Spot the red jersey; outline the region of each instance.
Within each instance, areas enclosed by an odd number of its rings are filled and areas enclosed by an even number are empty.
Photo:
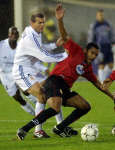
[[[113,71],[110,76],[111,80],[115,80],[115,71]]]
[[[94,74],[92,69],[92,65],[91,64],[89,65],[86,63],[84,61],[85,58],[84,53],[81,47],[71,39],[70,39],[62,46],[69,51],[69,53],[68,57],[64,60],[58,63],[50,74],[51,75],[57,75],[63,77],[63,78],[67,84],[68,84],[71,88],[73,84],[79,76],[83,76],[84,77],[90,81],[92,82],[96,82],[97,80],[96,76]]]

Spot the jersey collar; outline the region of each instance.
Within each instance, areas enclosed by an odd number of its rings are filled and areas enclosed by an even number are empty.
[[[34,35],[38,36],[37,37],[41,36],[41,32],[37,33],[39,32],[36,32],[30,25],[30,28],[32,32],[33,34],[34,32]]]

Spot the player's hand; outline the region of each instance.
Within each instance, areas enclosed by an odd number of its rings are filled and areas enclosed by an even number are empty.
[[[57,19],[58,20],[62,19],[64,16],[65,8],[64,10],[61,4],[58,4],[56,7],[55,11],[55,15]]]
[[[108,89],[112,83],[112,80],[109,78],[108,78],[103,82],[102,87],[104,89]]]
[[[63,45],[64,43],[64,41],[61,37],[57,39],[59,40],[56,41],[56,46],[58,47]]]

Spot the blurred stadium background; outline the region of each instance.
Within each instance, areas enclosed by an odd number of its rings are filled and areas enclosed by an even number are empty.
[[[55,6],[57,2],[61,1],[66,8],[66,10],[67,10],[65,18],[65,23],[67,27],[69,33],[79,42],[85,42],[85,36],[87,35],[87,31],[90,23],[92,23],[95,19],[95,15],[98,8],[103,8],[105,12],[105,17],[112,23],[114,28],[115,28],[115,21],[114,17],[115,5],[115,1],[113,0],[0,0],[0,34],[0,40],[6,38],[7,36],[7,32],[9,27],[13,25],[17,26],[20,32],[22,32],[25,26],[28,25],[29,21],[29,17],[32,12],[38,9],[45,8],[49,8],[54,9]],[[51,16],[54,20],[55,22],[55,17]]]
[[[90,23],[92,23],[95,19],[95,15],[98,8],[103,8],[105,12],[105,16],[113,25],[114,28],[115,26],[114,12],[115,10],[115,1],[113,0],[60,0],[66,8],[67,10],[65,18],[65,22],[69,33],[79,42],[85,42],[85,36],[87,35],[87,31]],[[59,0],[0,0],[0,34],[0,40],[7,37],[7,32],[9,27],[13,25],[17,26],[20,32],[22,32],[25,26],[28,25],[29,21],[29,17],[32,12],[38,9],[45,8],[49,8],[54,9],[55,6],[58,1],[59,3]],[[55,17],[51,16],[54,20],[55,22]]]
[[[114,17],[115,5],[115,1],[113,0],[0,0],[0,40],[7,38],[8,30],[8,28],[14,25],[19,29],[20,35],[24,29],[29,23],[29,18],[31,14],[35,11],[40,10],[44,11],[48,21],[46,25],[46,27],[44,31],[44,37],[43,35],[44,42],[48,42],[55,41],[57,38],[59,34],[58,35],[56,21],[53,11],[54,12],[55,7],[58,2],[62,2],[64,6],[66,9],[66,14],[64,20],[68,32],[77,43],[83,47],[84,47],[87,41],[87,36],[89,25],[94,22],[94,21],[96,17],[96,11],[100,8],[104,9],[105,18],[110,22],[111,22],[114,29],[115,29],[115,21]],[[114,67],[115,69],[115,64]]]
[[[7,29],[13,25],[18,27],[21,36],[21,34],[24,29],[29,23],[29,18],[34,11],[42,10],[45,13],[47,21],[45,31],[44,29],[43,40],[45,42],[51,42],[56,40],[59,34],[58,35],[57,29],[56,18],[55,20],[54,10],[57,3],[62,2],[64,6],[66,9],[66,14],[64,20],[64,22],[68,31],[68,32],[72,37],[80,46],[84,47],[86,44],[87,40],[87,36],[89,25],[95,21],[96,15],[97,10],[100,8],[104,9],[105,18],[110,22],[111,22],[114,29],[115,29],[115,21],[114,17],[115,5],[115,1],[113,0],[0,0],[0,40],[7,38],[8,31],[9,30]],[[115,68],[115,62],[114,64],[114,70]]]
[[[52,126],[54,126],[55,122],[54,118],[45,125],[45,129],[53,138],[46,141],[44,140],[32,140],[33,131],[31,131],[26,141],[21,143],[15,140],[15,136],[17,128],[23,125],[23,124],[31,119],[31,116],[23,112],[17,103],[13,102],[0,84],[0,99],[1,99],[0,104],[1,115],[0,120],[0,150],[25,150],[29,149],[34,150],[39,149],[44,150],[44,146],[48,150],[54,150],[52,149],[61,150],[65,149],[68,150],[76,150],[76,147],[81,150],[83,149],[94,150],[100,149],[105,150],[113,150],[115,145],[115,137],[111,136],[110,132],[112,126],[115,122],[114,119],[113,104],[109,99],[109,98],[100,93],[93,87],[88,82],[84,82],[80,83],[76,83],[73,88],[75,90],[88,100],[91,104],[93,109],[89,114],[78,122],[79,123],[73,125],[80,133],[80,128],[88,122],[93,122],[99,124],[100,133],[99,140],[95,143],[83,143],[80,138],[80,134],[76,137],[72,137],[72,139],[62,139],[55,137],[51,131]],[[56,34],[48,33],[47,27],[44,34],[48,41],[54,40],[58,35],[55,16],[53,12],[57,3],[62,2],[67,11],[64,20],[69,33],[83,48],[86,43],[88,29],[90,24],[95,20],[96,12],[99,8],[104,9],[105,13],[105,18],[110,21],[115,29],[115,19],[114,15],[115,7],[115,0],[0,0],[0,40],[7,38],[8,28],[14,25],[19,29],[20,35],[23,30],[29,23],[29,18],[32,12],[41,9],[46,11],[46,14],[52,21],[47,22],[47,26],[50,31]],[[64,113],[65,117],[69,112],[69,109],[64,109]],[[50,13],[48,14],[47,10],[50,10]],[[103,109],[100,109],[100,106],[103,106]]]

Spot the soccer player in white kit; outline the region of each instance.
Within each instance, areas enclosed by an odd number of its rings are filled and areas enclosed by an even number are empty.
[[[41,13],[36,13],[31,16],[30,22],[30,26],[26,27],[24,31],[17,47],[16,53],[14,61],[13,74],[15,81],[17,84],[23,91],[28,93],[34,96],[38,99],[38,107],[36,115],[42,111],[43,111],[45,102],[44,99],[46,98],[42,97],[42,96],[40,92],[38,92],[41,88],[39,83],[42,81],[39,76],[39,66],[36,70],[35,64],[41,60],[43,62],[58,62],[63,60],[67,57],[67,53],[66,52],[58,54],[51,54],[50,52],[51,50],[56,48],[56,47],[61,45],[60,41],[59,39],[56,43],[44,44],[42,42],[42,33],[41,33],[43,30],[45,22],[45,18],[43,14]],[[35,135],[39,137],[49,137],[42,129],[42,132],[36,132],[35,130]],[[62,118],[61,115],[59,115],[58,124],[61,120],[62,122]]]
[[[18,87],[15,82],[13,78],[12,71],[13,66],[14,62],[14,57],[17,45],[17,41],[19,37],[19,33],[16,27],[13,27],[9,28],[8,34],[8,38],[4,40],[0,41],[0,79],[2,84],[10,97],[11,95],[15,100],[21,104],[21,106],[24,110],[32,115],[35,115],[35,113],[34,109],[30,104],[25,101],[21,95]]]
[[[39,82],[42,82],[43,81],[48,77],[49,73],[48,67],[44,66],[42,62],[40,61],[39,61],[35,63],[34,66],[35,68],[36,66],[37,71],[39,71],[36,76],[37,79],[38,77]],[[45,138],[49,137],[42,128],[42,124],[38,125],[35,127],[34,137],[37,138],[41,138],[45,137]],[[45,109],[45,104],[40,103],[37,101],[35,108],[35,114],[36,116]],[[58,124],[63,120],[62,111],[61,109],[61,111],[58,115],[54,116],[56,117],[57,124]]]

